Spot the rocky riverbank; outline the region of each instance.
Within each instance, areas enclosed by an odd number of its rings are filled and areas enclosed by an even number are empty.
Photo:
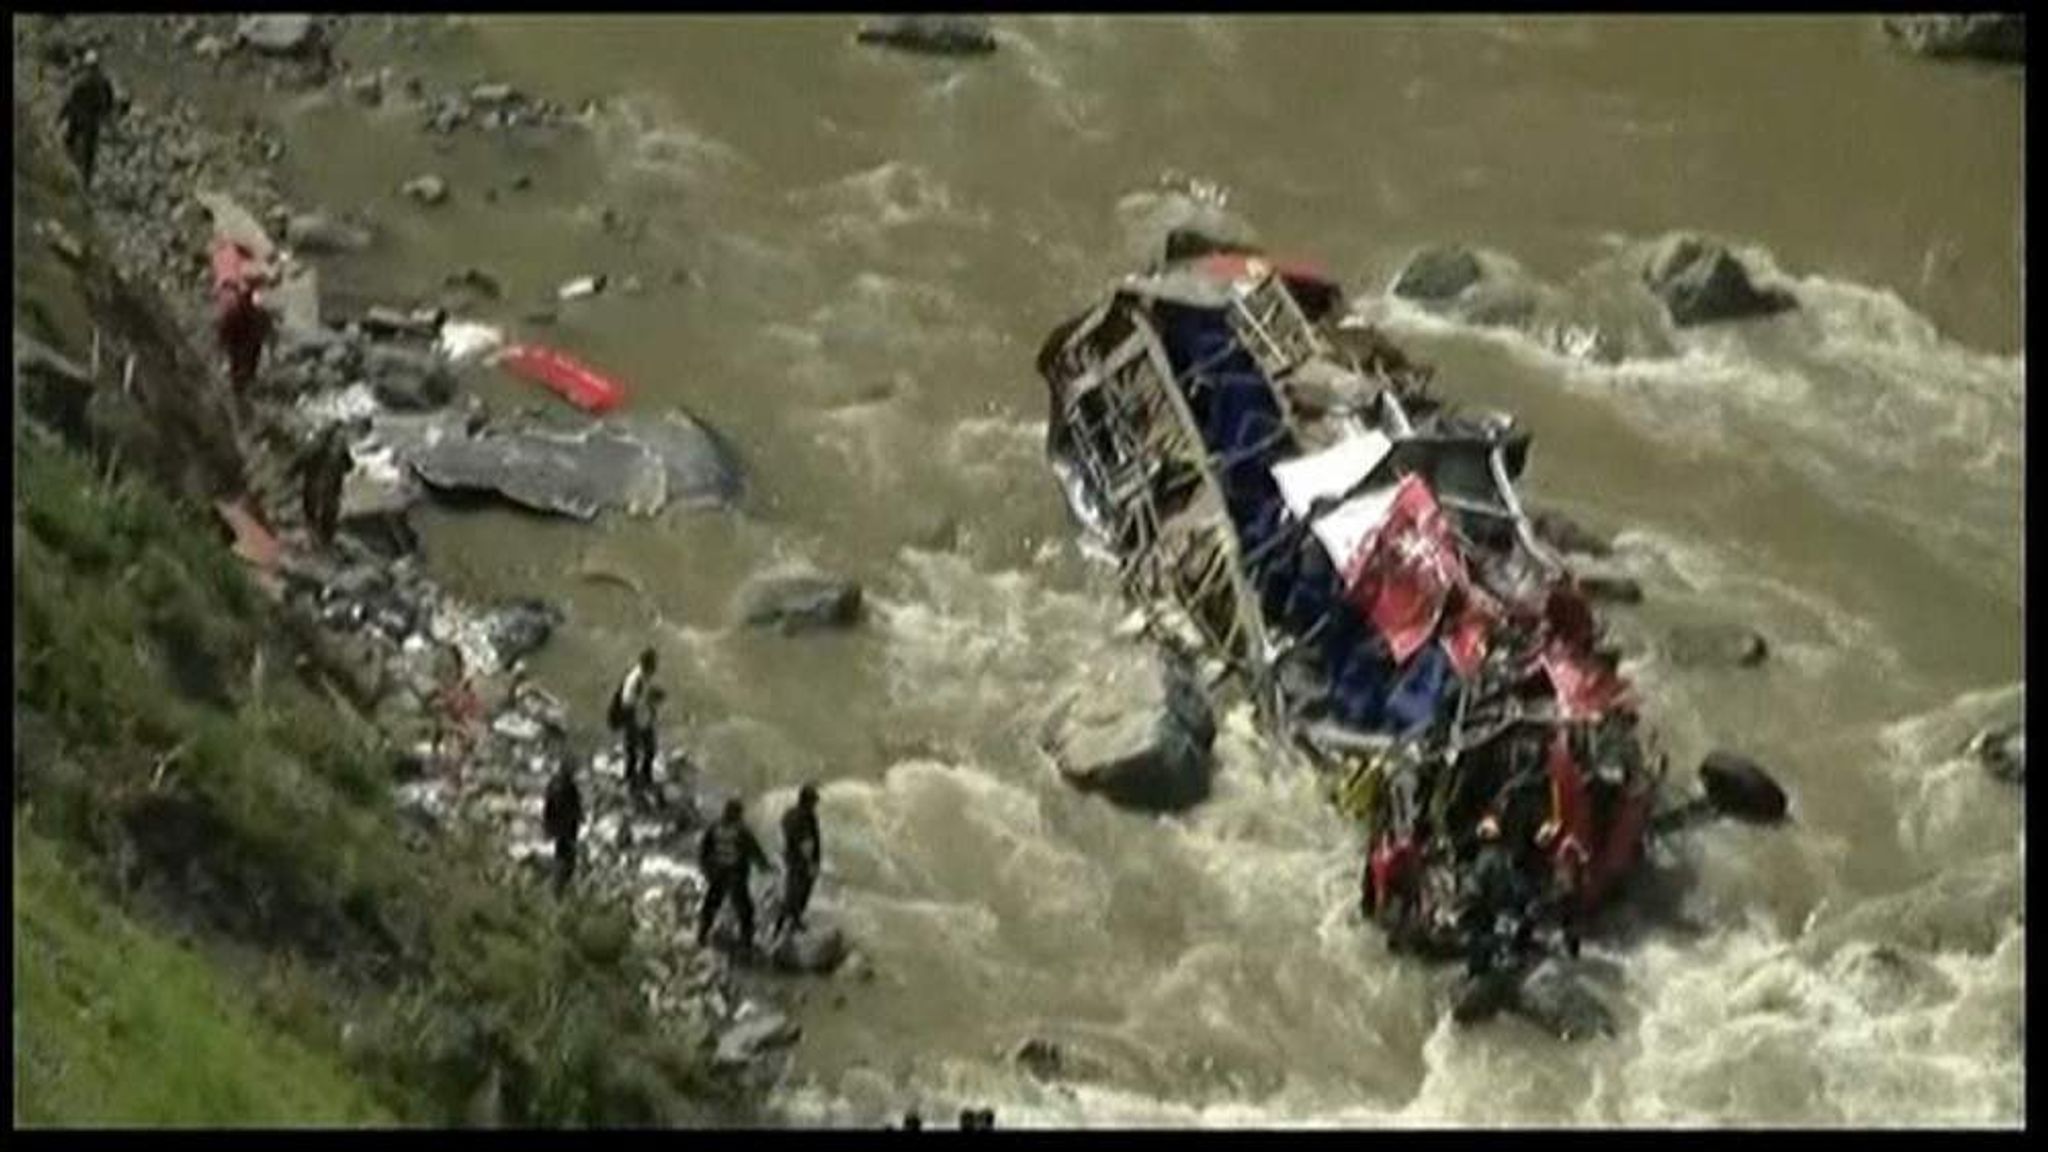
[[[468,604],[435,583],[405,517],[422,492],[411,467],[426,448],[484,431],[491,417],[461,392],[455,364],[396,313],[321,318],[316,275],[288,275],[279,333],[239,432],[247,478],[238,550],[306,643],[339,671],[347,706],[375,723],[398,766],[397,802],[425,829],[487,833],[502,849],[504,875],[545,869],[551,851],[539,828],[542,792],[555,755],[581,754],[588,824],[578,887],[588,898],[628,902],[652,974],[643,991],[659,1028],[695,1037],[716,1066],[758,1091],[775,1081],[800,1030],[774,1006],[771,991],[693,939],[694,911],[704,886],[693,859],[702,784],[682,759],[671,758],[658,802],[643,809],[626,796],[620,762],[592,717],[576,716],[525,674],[521,663],[564,619],[547,603]],[[223,226],[280,238],[303,255],[352,248],[360,226],[314,215],[315,190],[286,187],[275,167],[284,145],[258,118],[214,123],[191,101],[149,102],[132,96],[124,69],[151,67],[156,88],[176,93],[182,73],[224,75],[261,91],[338,85],[363,103],[408,99],[420,108],[420,130],[557,130],[573,122],[567,111],[495,84],[438,90],[427,77],[351,72],[337,50],[359,35],[430,36],[432,22],[344,17],[101,17],[30,18],[16,24],[17,95],[33,118],[53,122],[73,62],[87,49],[98,51],[123,101],[115,123],[103,136],[91,203],[112,264],[162,294],[190,345],[216,361],[206,307],[208,241]],[[322,421],[354,419],[356,459],[335,547],[316,550],[305,536],[286,460]],[[665,498],[718,500],[736,488],[735,469],[689,423],[672,421],[642,437]],[[458,654],[485,707],[481,730],[457,759],[435,754],[442,672]],[[774,951],[776,967],[829,972],[847,958],[844,944],[829,926]],[[72,243],[59,228],[44,237],[52,247]]]

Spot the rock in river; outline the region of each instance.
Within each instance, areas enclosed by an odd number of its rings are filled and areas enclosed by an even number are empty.
[[[1055,703],[1041,730],[1040,742],[1065,780],[1084,791],[1098,792],[1119,805],[1158,810],[1179,810],[1197,803],[1209,793],[1210,751],[1216,734],[1213,713],[1192,669],[1184,660],[1139,648],[1129,648],[1084,671],[1085,681],[1072,687]]]
[[[935,55],[981,55],[995,52],[997,44],[987,20],[978,17],[929,14],[918,14],[878,18],[863,23],[855,35],[858,42]]]
[[[1668,633],[1663,647],[1666,655],[1674,664],[1684,667],[1754,667],[1763,663],[1768,656],[1769,646],[1764,637],[1752,629],[1732,624],[1675,625]]]
[[[769,958],[773,966],[786,971],[823,974],[831,972],[843,962],[848,954],[848,947],[843,933],[833,926],[813,926],[802,931],[791,932],[777,939],[770,951]]]
[[[299,14],[270,14],[247,17],[238,24],[235,33],[236,40],[263,54],[286,56],[309,54],[318,47],[320,32],[311,16]]]
[[[1796,302],[1789,292],[1757,286],[1748,268],[1724,245],[1695,236],[1681,234],[1665,238],[1656,248],[1643,272],[1643,283],[1663,302],[1674,324],[1681,327],[1767,316],[1794,307]]]
[[[2025,732],[2022,724],[2016,723],[2001,727],[1989,729],[1972,738],[1965,751],[1975,756],[1994,778],[2010,784],[2023,784],[2025,769]]]
[[[577,431],[525,429],[441,440],[410,455],[410,464],[425,482],[438,490],[492,492],[530,509],[588,520],[609,509],[651,516],[667,499],[667,475],[661,460],[638,442],[596,424]]]
[[[424,205],[432,206],[441,204],[447,200],[449,193],[447,182],[440,176],[428,174],[409,180],[402,185],[400,190],[402,194]]]
[[[801,1035],[801,1028],[779,1012],[766,1010],[751,1016],[730,1028],[718,1037],[715,1058],[717,1063],[725,1065],[745,1064],[774,1049],[785,1047],[795,1042]]]
[[[1931,58],[1964,58],[1996,62],[2025,63],[2025,15],[2018,12],[1971,14],[1952,13],[1886,17],[1883,22],[1886,32],[1909,51]]]
[[[749,580],[736,597],[736,615],[748,626],[777,628],[786,633],[822,628],[850,627],[862,619],[863,591],[857,582],[829,576],[801,572],[764,574]]]
[[[360,251],[370,246],[371,236],[367,230],[336,219],[324,213],[312,212],[291,216],[285,227],[286,244],[305,253],[330,253]]]

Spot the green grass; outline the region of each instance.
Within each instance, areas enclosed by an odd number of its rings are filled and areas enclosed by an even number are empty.
[[[563,908],[487,841],[410,833],[390,804],[390,752],[342,714],[299,665],[285,629],[210,529],[205,508],[173,499],[138,473],[109,483],[80,453],[20,429],[15,437],[16,833],[55,845],[73,888],[46,882],[60,867],[43,859],[35,925],[17,944],[17,981],[43,981],[16,1020],[18,1097],[26,1115],[69,1123],[161,1115],[246,1124],[371,1116],[321,1087],[308,1097],[281,1084],[297,1076],[288,1056],[271,1062],[274,1092],[248,1092],[242,1078],[288,1036],[310,1060],[352,1025],[342,1060],[358,1094],[397,1119],[440,1124],[496,1121],[539,1126],[685,1123],[732,1099],[705,1070],[701,1036],[660,1033],[638,994],[646,958],[631,942],[625,908],[587,902]],[[162,1050],[190,1020],[211,1019],[190,1038],[203,1054],[162,1084],[120,1088],[152,1059],[176,1065]],[[208,964],[228,955],[261,978],[203,977]],[[201,946],[188,951],[152,935],[174,926]],[[247,989],[230,1009],[221,988]],[[161,984],[166,1000],[150,1007],[149,988]]]
[[[132,919],[86,887],[49,841],[16,821],[14,856],[14,1037],[17,1120],[28,1125],[341,1125],[391,1123],[391,1118],[331,1052],[323,1052],[279,1030],[255,1009],[247,992],[205,957]]]

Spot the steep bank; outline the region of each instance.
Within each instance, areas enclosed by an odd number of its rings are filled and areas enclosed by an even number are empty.
[[[244,428],[230,413],[192,304],[204,276],[160,196],[182,197],[235,158],[232,138],[193,117],[131,109],[126,142],[109,141],[110,170],[89,202],[47,133],[53,90],[15,90],[16,832],[18,1104],[25,1119],[59,1123],[355,1120],[562,1125],[718,1123],[744,1118],[756,1088],[712,1070],[709,1022],[678,1022],[678,1006],[649,994],[663,950],[640,937],[622,885],[592,885],[580,901],[556,903],[487,824],[421,820],[393,800],[411,736],[370,725],[348,647],[231,557],[209,506],[270,471],[263,405]],[[16,25],[17,76],[48,85],[35,71],[52,29]],[[144,30],[142,21],[70,20],[71,43]],[[155,165],[167,143],[192,147],[169,171]],[[184,1061],[176,1077],[161,1068],[167,1049]],[[108,964],[108,948],[125,949],[133,963]],[[271,1083],[289,1071],[302,1095]]]

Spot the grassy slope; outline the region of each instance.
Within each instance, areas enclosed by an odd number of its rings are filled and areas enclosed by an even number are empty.
[[[15,825],[18,855],[15,1045],[17,1113],[67,1125],[178,1117],[232,1124],[388,1117],[433,1123],[656,1124],[712,1120],[725,1094],[705,1075],[700,1036],[657,1033],[638,992],[642,969],[622,907],[559,907],[488,844],[419,834],[391,806],[391,752],[336,705],[320,671],[225,549],[205,502],[238,470],[231,436],[205,412],[218,393],[152,293],[129,285],[97,254],[76,265],[54,259],[31,225],[57,217],[95,253],[105,249],[52,147],[16,114],[15,324],[83,363],[98,326],[106,365],[138,359],[131,396],[101,380],[84,442],[67,443],[14,415]],[[333,1069],[345,1068],[353,1086],[333,1088]]]
[[[255,1012],[243,991],[203,956],[119,912],[68,869],[49,840],[17,824],[14,850],[16,1115],[27,1125],[89,1121],[138,1126],[257,1124],[263,1125],[389,1123],[390,1117],[337,1060],[290,1037]],[[64,1022],[61,1027],[23,1027],[23,1019]]]

